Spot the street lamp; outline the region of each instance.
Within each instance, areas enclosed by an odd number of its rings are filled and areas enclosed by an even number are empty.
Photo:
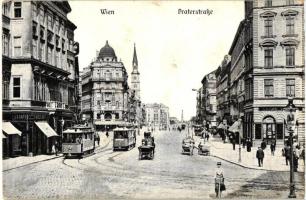
[[[286,107],[285,106],[284,111],[289,111],[289,113],[287,116],[287,127],[289,135],[290,151],[291,158],[290,161],[290,192],[288,196],[288,198],[296,198],[295,190],[294,175],[294,171],[293,165],[294,167],[293,150],[293,135],[294,129],[293,131],[294,121],[294,116],[293,111],[296,111],[296,108],[294,104],[293,103],[293,99],[290,95],[290,97],[288,97],[288,103]]]

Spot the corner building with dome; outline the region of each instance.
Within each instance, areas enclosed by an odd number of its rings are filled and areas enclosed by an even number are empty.
[[[88,67],[84,68],[81,76],[82,88],[82,96],[81,100],[82,104],[82,119],[87,121],[95,126],[97,130],[111,129],[124,124],[128,121],[128,103],[129,89],[127,80],[128,76],[125,66],[121,61],[118,61],[114,49],[106,42],[105,46],[101,48],[95,60]]]

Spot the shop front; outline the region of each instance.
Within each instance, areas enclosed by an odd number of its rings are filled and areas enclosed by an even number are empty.
[[[2,129],[3,133],[2,136],[2,140],[3,156],[6,157],[13,157],[17,156],[21,154],[21,131],[16,128],[11,122],[2,122]]]

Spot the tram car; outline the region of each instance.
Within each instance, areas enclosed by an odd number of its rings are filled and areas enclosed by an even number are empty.
[[[64,131],[63,132],[63,139],[62,148],[63,154],[65,158],[70,157],[82,157],[85,155],[93,153],[95,149],[95,133],[93,128],[83,125],[76,125]]]
[[[123,127],[124,128],[116,128],[113,130],[114,134],[113,139],[113,151],[120,150],[129,150],[135,147],[136,143],[136,131],[134,130],[136,129]]]

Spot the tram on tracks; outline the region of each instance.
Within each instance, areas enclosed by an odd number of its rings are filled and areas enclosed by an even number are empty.
[[[63,154],[65,158],[70,157],[77,157],[81,158],[85,155],[93,153],[95,149],[95,133],[93,128],[83,125],[76,125],[64,131],[63,132],[63,141],[62,146]]]
[[[133,128],[129,128],[125,127],[121,128],[118,127],[113,130],[114,134],[113,139],[113,151],[120,150],[129,150],[135,147],[136,143],[136,130]]]

